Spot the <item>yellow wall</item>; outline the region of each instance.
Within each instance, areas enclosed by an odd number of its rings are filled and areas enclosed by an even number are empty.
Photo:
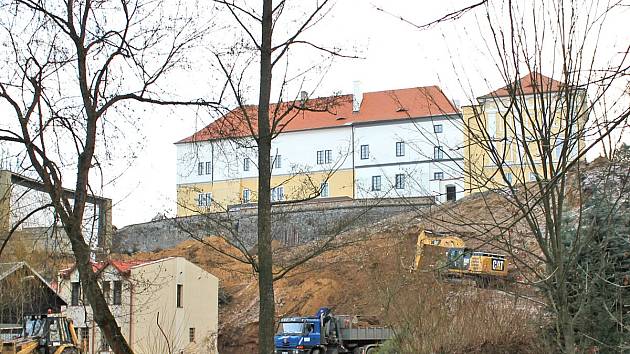
[[[135,354],[167,353],[169,344],[177,354],[182,350],[186,353],[216,353],[216,343],[218,331],[218,289],[219,283],[216,277],[181,257],[167,259],[132,269],[131,277],[136,288],[133,309],[133,340],[131,344]],[[183,288],[182,307],[176,307],[177,284],[181,284]],[[195,330],[195,342],[190,342],[189,333],[191,327]],[[160,317],[160,329],[156,324],[158,312]],[[166,333],[169,343],[165,340],[162,330]]]
[[[465,167],[464,180],[465,195],[494,188],[501,188],[507,186],[504,178],[498,171],[497,165],[488,150],[487,136],[488,120],[488,112],[493,108],[494,102],[490,102],[485,105],[467,106],[462,109],[464,125],[466,125],[464,141],[464,163]],[[530,181],[530,173],[537,173],[540,177],[544,174],[540,163],[541,159],[534,152],[538,150],[536,141],[529,142],[529,149],[533,154],[534,165],[527,161],[525,156],[522,157],[526,161],[520,162],[523,153],[519,151],[515,142],[509,142],[510,139],[515,139],[514,130],[514,119],[511,113],[502,113],[496,112],[496,125],[494,145],[496,151],[500,153],[505,162],[503,170],[512,174],[512,184]],[[586,99],[580,109],[581,119],[577,121],[578,131],[582,131],[586,120]],[[531,129],[534,124],[541,124],[542,115],[531,112],[531,121],[526,121],[525,126]],[[551,126],[552,133],[558,133],[564,128],[565,120],[558,115],[557,122]],[[578,151],[582,151],[585,146],[584,138],[582,135],[578,143]],[[533,106],[531,99],[526,102],[529,107]],[[520,100],[519,105],[526,101]]]
[[[212,183],[203,183],[177,186],[178,216],[188,216],[210,211],[214,212],[224,210],[230,205],[241,204],[244,189],[250,189],[250,203],[257,202],[257,188],[258,182],[257,178],[246,178],[224,181],[219,181]],[[344,196],[353,197],[354,185],[353,170],[338,170],[333,173],[329,171],[307,174],[272,176],[271,187],[284,186],[285,200],[297,200],[306,198],[317,193],[321,183],[328,178],[329,192],[329,197],[339,197]],[[199,193],[212,193],[213,202],[211,207],[197,207],[197,198]]]

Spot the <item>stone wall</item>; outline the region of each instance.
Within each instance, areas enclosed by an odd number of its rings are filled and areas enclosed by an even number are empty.
[[[354,200],[347,198],[320,200],[297,204],[279,205],[272,207],[272,227],[273,237],[285,245],[295,245],[318,239],[335,236],[349,230],[370,225],[390,217],[419,208],[425,208],[435,204],[433,199],[428,197],[408,198],[368,199]],[[170,248],[185,240],[213,235],[220,235],[242,242],[243,247],[250,248],[256,244],[257,224],[257,209],[253,206],[236,206],[223,213],[216,213],[156,221],[128,226],[116,231],[113,238],[112,251],[118,253],[128,253],[154,251]]]

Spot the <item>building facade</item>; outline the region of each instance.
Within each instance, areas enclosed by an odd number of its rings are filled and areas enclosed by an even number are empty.
[[[339,197],[364,198],[435,196],[438,201],[454,200],[463,195],[462,120],[458,110],[437,86],[374,92],[308,100],[282,123],[282,131],[272,142],[272,201]],[[233,117],[233,111],[189,137],[177,143],[177,178],[178,216],[194,215],[201,212],[222,210],[234,205],[252,203],[257,200],[257,152],[250,130],[240,127],[246,119]],[[325,109],[311,109],[310,107],[322,107],[322,102],[328,102]],[[249,116],[255,117],[255,107],[250,108]]]
[[[492,189],[507,188],[518,184],[551,179],[560,171],[566,168],[569,163],[577,158],[585,146],[584,135],[585,123],[588,119],[587,96],[585,90],[562,83],[538,73],[530,73],[519,80],[486,95],[477,98],[478,104],[462,107],[463,120],[466,127],[464,140],[465,188],[466,194]]]
[[[147,354],[168,352],[179,353],[217,353],[216,345],[218,326],[218,279],[182,257],[171,257],[151,262],[129,261],[111,261],[96,263],[92,266],[98,274],[104,296],[123,334],[134,352]],[[60,296],[69,304],[64,311],[74,322],[79,338],[87,353],[111,353],[111,349],[93,318],[92,310],[82,295],[78,270],[71,268],[60,272],[58,279]]]

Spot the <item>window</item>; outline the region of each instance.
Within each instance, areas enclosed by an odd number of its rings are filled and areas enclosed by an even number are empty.
[[[55,342],[59,342],[61,339],[61,331],[64,329],[59,327],[62,326],[61,322],[58,323],[54,321],[50,321],[48,325],[48,336],[50,341],[54,343]]]
[[[81,344],[80,344],[82,349],[83,347],[83,352],[87,353],[89,349],[90,338],[89,331],[89,327],[81,327],[79,331],[80,338]]]
[[[444,179],[444,175],[443,172],[434,172],[434,174],[433,179],[436,180],[442,180]]]
[[[80,295],[81,291],[80,284],[79,282],[71,282],[71,306],[78,306],[79,304]]]
[[[176,304],[177,308],[183,308],[183,285],[181,284],[177,284],[176,292],[177,290],[176,297]]]
[[[562,139],[558,139],[556,142],[555,151],[555,156],[557,161],[560,161],[562,157],[564,145],[564,143]]]
[[[250,201],[250,190],[248,189],[244,189],[243,191],[243,195],[242,199],[243,203],[249,203]]]
[[[122,282],[120,281],[113,281],[113,297],[112,301],[113,305],[121,305],[122,301]]]
[[[195,342],[195,328],[189,328],[189,342]]]
[[[106,303],[110,303],[110,282],[108,281],[103,281],[102,284],[102,290],[104,298],[106,302]]]
[[[323,152],[324,152],[323,150],[319,150],[318,152],[317,150],[316,163],[318,164],[322,164],[324,163]]]
[[[405,143],[403,142],[396,142],[396,156],[399,157],[404,156],[405,154]]]
[[[324,162],[328,164],[331,163],[332,163],[332,150],[324,150]]]
[[[513,176],[512,173],[505,173],[505,179],[508,184],[511,185],[512,183]]]
[[[249,171],[250,169],[250,159],[248,158],[244,158],[243,163],[243,171]]]
[[[488,112],[487,115],[487,131],[490,138],[495,138],[496,134],[496,112]]]
[[[204,166],[203,162],[199,162],[198,165],[198,175],[203,175],[204,170]]]
[[[443,147],[441,146],[435,146],[434,149],[434,159],[436,160],[440,160],[444,158],[444,154]]]
[[[280,201],[284,200],[284,187],[282,186],[278,186],[280,187],[276,187],[271,190],[271,201]]]
[[[272,168],[276,168],[277,169],[281,168],[281,159],[282,161],[281,155],[274,155],[276,156],[272,157]]]
[[[210,192],[211,193],[206,193],[205,196],[205,202],[206,202],[205,206],[211,206],[212,204],[212,193]]]
[[[321,183],[320,188],[320,196],[323,197],[329,197],[329,185],[326,181],[325,183]]]
[[[210,192],[206,193],[199,193],[197,199],[197,203],[199,207],[204,207],[211,206],[212,204],[212,193]]]
[[[374,191],[380,191],[381,189],[381,177],[380,175],[378,176],[372,176],[372,186],[371,190]]]
[[[208,176],[209,175],[212,173],[212,166],[211,162],[205,162],[205,172]]]
[[[446,189],[446,197],[447,201],[455,201],[456,199],[456,187],[454,186],[447,186]]]
[[[369,145],[361,145],[360,148],[360,159],[368,159],[369,157]]]
[[[405,189],[405,175],[403,174],[396,174],[395,177],[395,188],[398,189]]]
[[[432,127],[434,128],[434,133],[442,133],[443,131],[443,125],[441,124],[436,124]]]
[[[530,172],[529,175],[529,180],[532,181],[536,181],[536,173],[534,172]]]

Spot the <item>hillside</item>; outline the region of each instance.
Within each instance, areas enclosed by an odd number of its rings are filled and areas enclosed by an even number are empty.
[[[540,330],[548,324],[549,317],[544,311],[542,298],[532,288],[521,283],[543,265],[537,257],[540,253],[535,240],[513,206],[497,193],[479,193],[448,204],[408,212],[348,232],[336,238],[333,249],[303,264],[275,283],[277,317],[314,314],[321,306],[331,307],[335,312],[371,316],[402,331],[402,346],[413,352],[494,353],[515,352],[533,353],[549,351],[544,346]],[[191,240],[183,242],[173,248],[154,253],[137,253],[130,257],[141,259],[155,259],[170,256],[183,256],[220,278],[221,290],[219,345],[222,353],[255,352],[257,341],[258,294],[255,274],[248,265],[239,261],[238,251],[219,237],[209,236],[202,242]],[[410,272],[418,232],[422,228],[456,234],[464,239],[468,247],[510,255],[512,282],[482,289],[466,283],[446,282],[427,267],[415,272]],[[609,163],[600,159],[590,164],[583,175],[582,189],[576,187],[576,178],[570,179],[567,194],[570,208],[575,208],[588,190],[596,189],[603,180],[615,184],[619,181],[606,179]],[[280,265],[320,244],[313,242],[299,246],[285,247],[274,240],[274,258]],[[618,176],[628,176],[624,169]]]
[[[417,231],[422,226],[415,214],[411,213],[380,222],[369,230],[355,231],[340,237],[339,248],[330,251],[302,265],[274,284],[278,316],[314,314],[321,306],[332,307],[336,313],[348,313],[379,317],[386,321],[391,320],[392,310],[385,307],[385,303],[392,303],[386,290],[394,283],[405,284],[404,288],[408,290],[416,288],[420,291],[439,291],[443,301],[446,296],[456,299],[461,288],[468,292],[473,292],[475,296],[467,296],[466,300],[475,301],[487,296],[491,297],[491,303],[514,302],[513,297],[497,291],[472,288],[460,285],[437,283],[431,273],[420,272],[413,274],[409,271],[414,257]],[[220,323],[219,344],[222,353],[234,353],[253,352],[256,348],[258,307],[256,279],[249,266],[224,254],[237,255],[235,250],[219,237],[209,237],[204,240],[205,244],[192,240],[183,242],[176,247],[155,253],[139,253],[132,256],[136,259],[154,259],[171,256],[183,256],[220,278],[222,291],[221,296],[224,301],[220,307]],[[276,251],[278,259],[290,256],[290,251],[277,246]],[[313,246],[309,244],[289,250],[294,253],[300,253],[302,249]],[[468,201],[461,201],[457,206],[466,209]],[[519,308],[530,306],[521,300]],[[439,305],[450,306],[445,300]],[[486,342],[489,338],[481,338],[480,343]],[[397,295],[398,301],[404,296]],[[434,293],[427,297],[436,297]]]

